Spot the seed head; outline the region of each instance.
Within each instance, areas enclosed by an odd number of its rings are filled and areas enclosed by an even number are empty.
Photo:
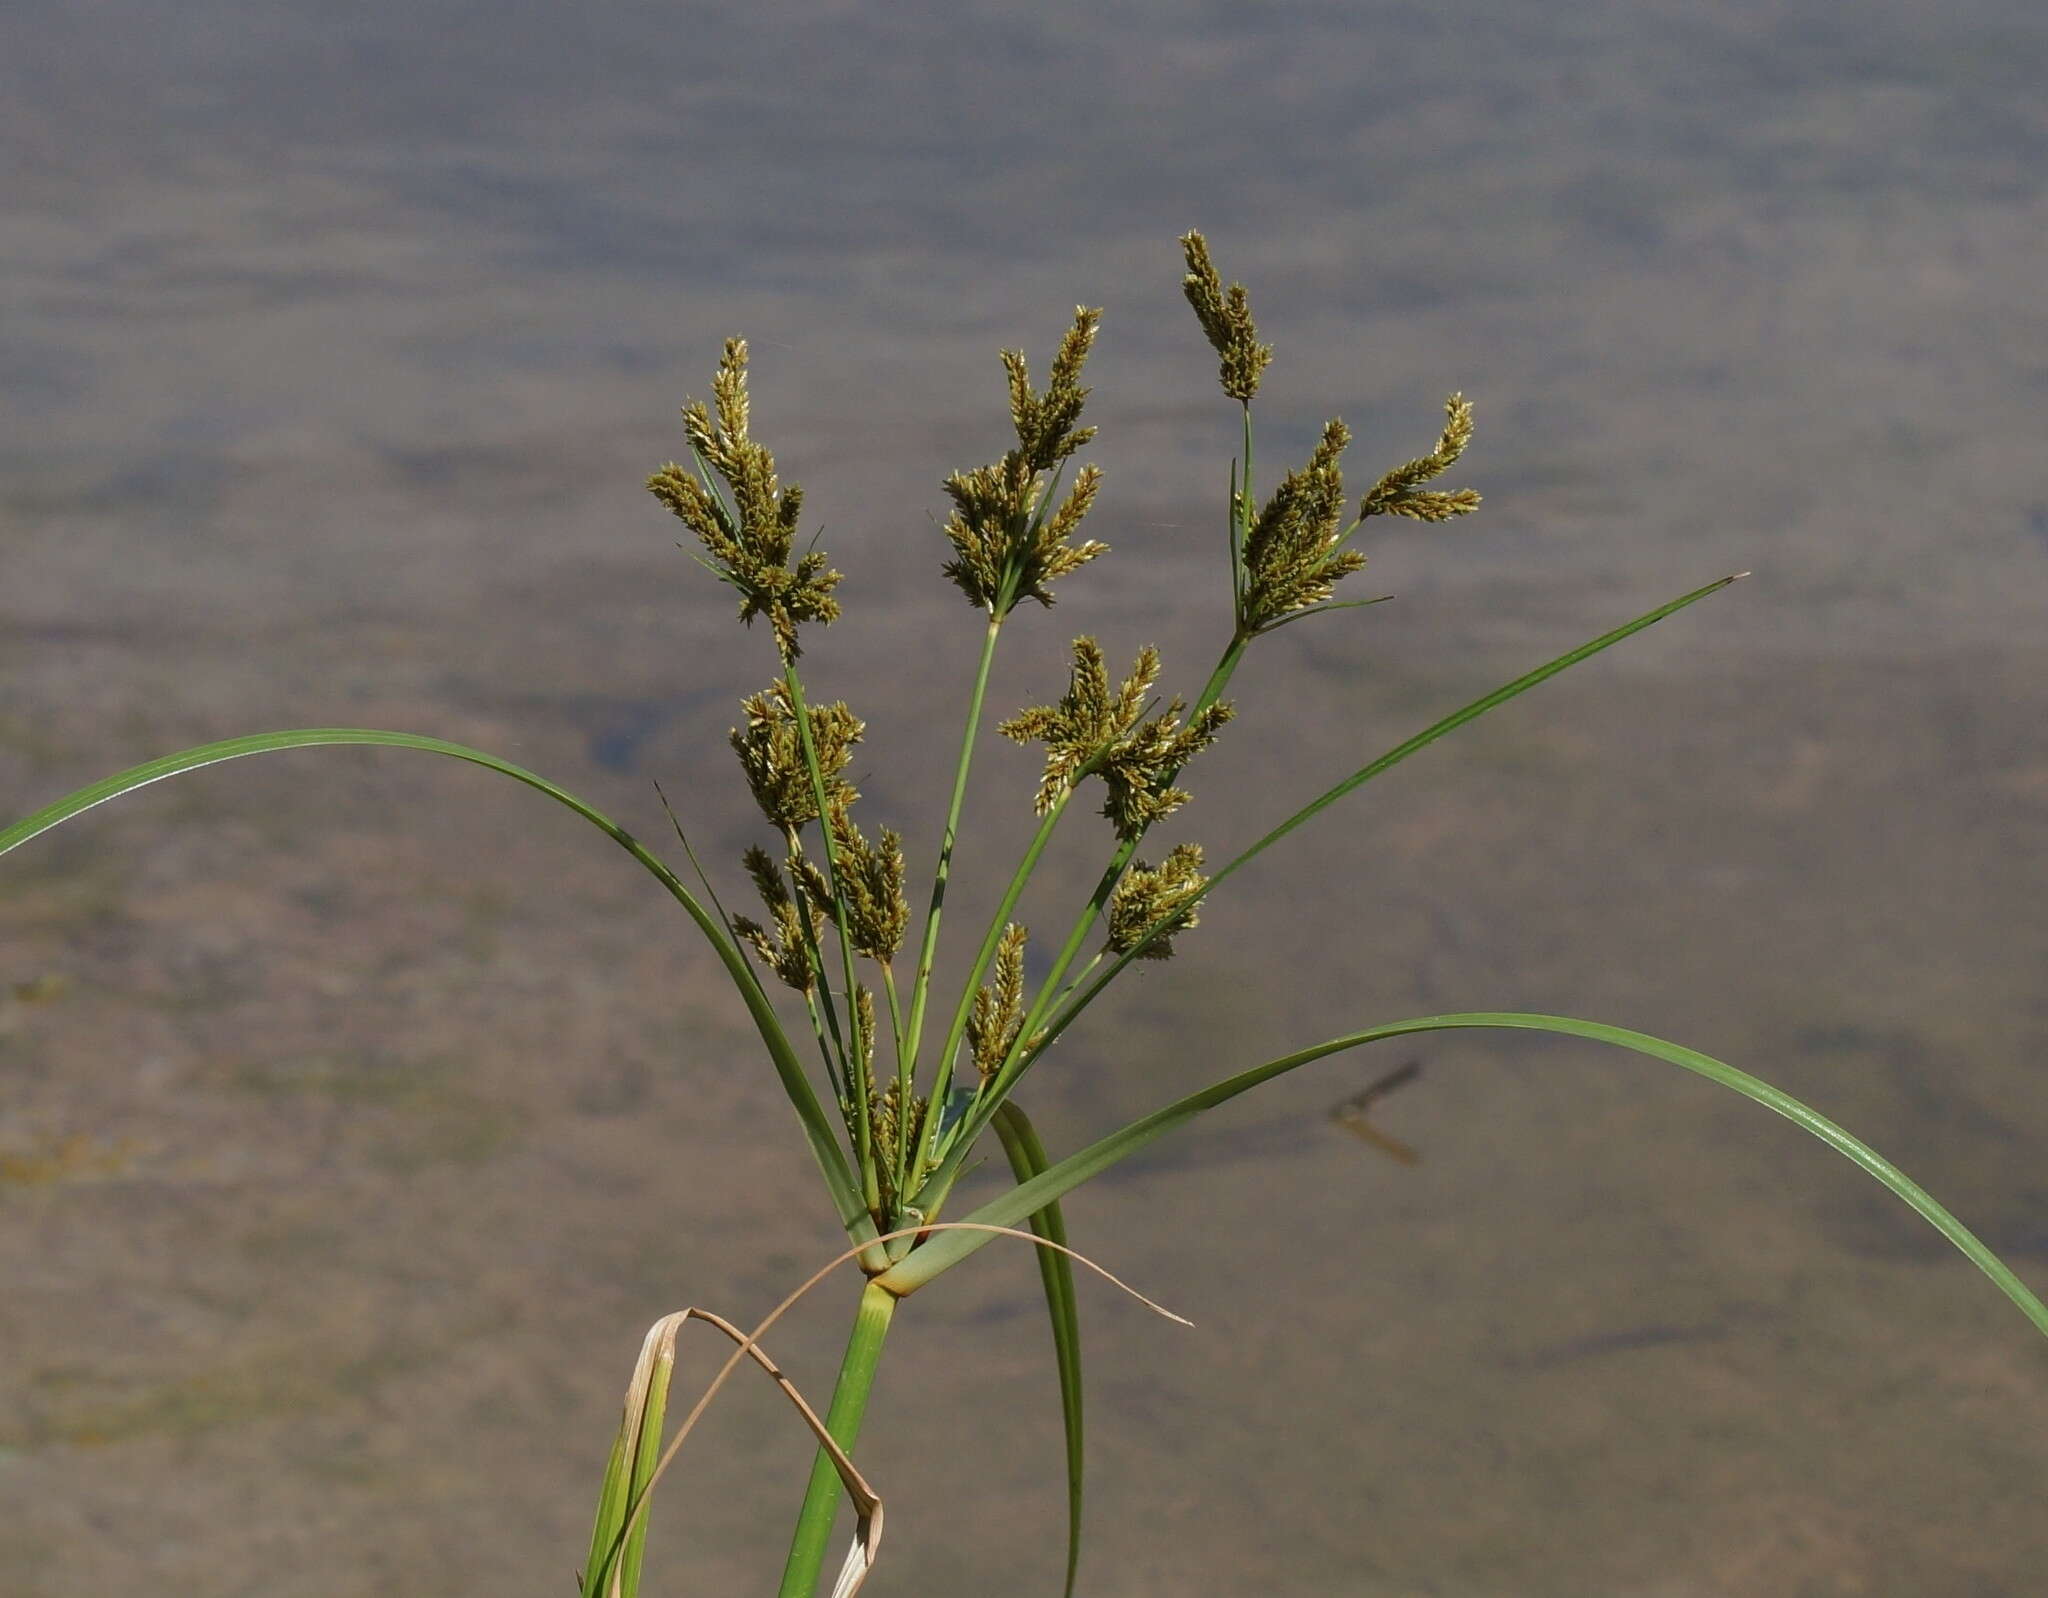
[[[1056,509],[1047,503],[1047,484],[1040,474],[1054,470],[1092,437],[1095,429],[1074,427],[1088,391],[1078,382],[1101,312],[1078,306],[1072,326],[1054,356],[1045,395],[1034,392],[1022,351],[1002,351],[1018,445],[995,463],[948,476],[943,485],[954,507],[943,529],[956,554],[943,570],[973,604],[1001,617],[1027,596],[1049,607],[1054,601],[1048,585],[1108,550],[1097,541],[1069,542],[1096,497],[1102,475],[1095,466],[1082,466]]]
[[[1076,306],[1073,324],[1063,338],[1050,366],[1047,391],[1042,397],[1034,392],[1023,350],[1005,350],[999,353],[1008,377],[1012,418],[1022,455],[1033,471],[1049,470],[1087,443],[1095,433],[1094,427],[1074,428],[1089,390],[1078,383],[1099,326],[1101,310]]]
[[[1204,235],[1194,230],[1181,238],[1187,269],[1182,288],[1208,339],[1220,358],[1219,376],[1224,393],[1247,405],[1257,391],[1261,376],[1272,355],[1272,346],[1258,342],[1244,285],[1233,282],[1226,291],[1210,258]]]
[[[915,1136],[915,1131],[923,1122],[928,1100],[923,1095],[912,1095],[906,1107],[899,1079],[891,1078],[887,1084],[878,1089],[871,1088],[868,1107],[871,1136],[876,1153],[877,1176],[883,1202],[893,1208],[900,1195],[896,1192],[894,1172],[901,1140]],[[871,1022],[872,1001],[871,997],[866,1001]]]
[[[754,846],[747,851],[743,861],[773,922],[772,930],[744,917],[733,917],[733,930],[755,950],[761,961],[787,985],[803,993],[811,992],[815,981],[809,951],[815,947],[824,919],[826,901],[806,892],[800,909],[774,860],[763,850]]]
[[[967,1025],[967,1044],[980,1078],[986,1083],[1001,1068],[1021,1030],[1023,1019],[1023,955],[1029,931],[1020,925],[1007,924],[996,949],[993,981],[977,990]]]
[[[742,338],[727,339],[714,385],[716,417],[700,402],[692,400],[683,409],[685,433],[696,460],[695,472],[669,462],[648,478],[648,489],[696,534],[706,550],[706,565],[740,594],[740,619],[749,623],[757,615],[766,615],[785,664],[799,657],[798,625],[808,620],[828,625],[840,612],[831,591],[841,579],[822,553],[811,551],[789,565],[802,502],[799,485],[779,486],[772,454],[749,436],[749,399],[746,385],[747,345]],[[711,472],[724,481],[724,494],[712,485]]]
[[[875,1014],[872,991],[863,984],[855,984],[855,1021],[861,1055],[862,1073],[872,1079],[872,1068],[876,1037]]]
[[[1035,802],[1036,813],[1044,816],[1084,775],[1100,775],[1108,791],[1104,811],[1121,837],[1129,841],[1188,801],[1189,793],[1172,785],[1172,778],[1195,754],[1207,747],[1234,712],[1226,702],[1212,705],[1183,724],[1183,701],[1177,698],[1152,719],[1141,721],[1148,695],[1161,667],[1158,652],[1149,645],[1140,651],[1129,677],[1112,693],[1103,654],[1093,638],[1076,639],[1069,689],[1057,705],[1034,707],[999,725],[998,732],[1018,742],[1044,742],[1047,750],[1046,765]]]
[[[1138,948],[1137,958],[1157,960],[1171,958],[1173,935],[1198,924],[1196,907],[1208,881],[1200,872],[1204,851],[1194,843],[1176,846],[1156,870],[1142,861],[1134,862],[1112,894],[1108,913],[1107,946],[1112,953],[1124,954]],[[1162,920],[1168,927],[1139,949],[1140,940]]]
[[[1436,478],[1459,459],[1473,436],[1472,405],[1456,392],[1445,401],[1446,421],[1435,450],[1386,473],[1360,503],[1360,518],[1386,513],[1429,522],[1441,522],[1472,512],[1481,502],[1481,496],[1474,490],[1424,491],[1419,486]]]
[[[793,708],[785,685],[778,683],[741,701],[747,724],[728,734],[749,786],[766,819],[781,832],[792,833],[818,817],[816,793],[812,785]],[[841,774],[864,731],[864,723],[842,702],[808,706],[811,737],[829,806],[850,805],[859,794]]]
[[[1272,628],[1288,615],[1328,600],[1337,580],[1366,564],[1364,554],[1342,546],[1345,534],[1340,526],[1345,499],[1340,457],[1351,438],[1342,421],[1333,419],[1327,425],[1305,468],[1288,472],[1252,525],[1245,541],[1243,559],[1245,577],[1239,625],[1248,636]]]
[[[902,944],[909,920],[909,907],[903,891],[905,862],[900,835],[889,829],[883,829],[876,844],[869,844],[844,805],[835,806],[830,817],[839,883],[846,902],[848,931],[854,950],[887,965]]]

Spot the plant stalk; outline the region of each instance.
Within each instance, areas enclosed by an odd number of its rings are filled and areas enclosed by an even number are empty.
[[[914,979],[904,1045],[905,1054],[915,1070],[937,948],[940,920],[969,772],[982,717],[985,695],[1003,617],[992,614],[988,623],[968,711]]]
[[[851,1455],[857,1439],[883,1345],[898,1301],[896,1295],[871,1280],[864,1287],[826,1418],[827,1429],[841,1448]],[[821,1450],[816,1456],[796,1524],[778,1598],[813,1598],[827,1553],[842,1485],[832,1460]]]
[[[847,1054],[842,1065],[853,1090],[856,1124],[852,1130],[866,1204],[873,1213],[879,1206],[879,1185],[873,1159],[867,1101],[871,1091],[866,1046],[859,1021],[851,935],[849,930],[845,895],[842,889],[826,791],[812,735],[809,711],[795,665],[785,664],[784,680],[812,787],[828,881],[833,899],[833,917],[838,934],[848,1018]],[[821,970],[820,981],[828,1017],[831,1013],[831,997]]]
[[[965,1035],[975,996],[986,974],[1003,932],[1085,770],[1066,786],[1043,817],[994,914],[966,982],[935,1066],[935,1079],[919,1131],[918,1160],[912,1171],[912,1182],[920,1181],[924,1173],[924,1161],[930,1156],[951,1079],[953,1061]]]

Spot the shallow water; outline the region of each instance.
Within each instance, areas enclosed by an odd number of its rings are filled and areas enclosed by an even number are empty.
[[[723,883],[753,837],[722,733],[774,666],[639,489],[731,331],[753,338],[755,414],[848,582],[807,679],[869,716],[863,805],[928,857],[978,629],[938,572],[938,478],[1001,449],[1000,345],[1046,354],[1077,298],[1107,308],[1090,405],[1109,482],[1090,528],[1116,548],[1006,637],[994,706],[1056,691],[1068,638],[1160,644],[1183,690],[1207,673],[1226,591],[1214,558],[1234,419],[1177,291],[1176,233],[1202,225],[1280,351],[1259,402],[1262,471],[1288,464],[1341,409],[1357,478],[1426,447],[1451,387],[1480,405],[1469,524],[1388,530],[1356,585],[1399,602],[1288,629],[1255,650],[1178,834],[1229,851],[1298,799],[1493,683],[1724,571],[1758,575],[1423,755],[1239,877],[1169,967],[1142,972],[1043,1068],[1024,1099],[1057,1151],[1226,1071],[1377,1019],[1477,1006],[1585,1013],[1681,1039],[1771,1077],[1872,1140],[2041,1281],[2048,839],[2048,471],[2041,456],[2046,25],[2019,0],[1858,7],[1656,5],[1087,8],[780,6],[742,21],[615,5],[550,20],[487,6],[185,6],[175,27],[126,4],[24,15],[0,57],[0,127],[16,159],[0,222],[0,808],[12,812],[162,750],[274,725],[384,724],[480,744],[560,779],[654,839],[659,778]],[[602,840],[521,790],[395,752],[313,751],[183,779],[72,825],[4,863],[5,980],[63,990],[0,1008],[0,1589],[287,1595],[570,1591],[611,1420],[641,1329],[685,1301],[746,1319],[832,1249],[829,1210],[742,1016],[666,901]],[[1481,1595],[2015,1593],[2048,1554],[2029,1486],[2045,1461],[2038,1345],[1994,1291],[1867,1181],[1758,1109],[1655,1066],[1558,1042],[1462,1034],[1301,1072],[1075,1196],[1075,1242],[1198,1323],[1187,1333],[1088,1289],[1092,1590]],[[993,1250],[905,1309],[861,1456],[891,1505],[880,1592],[1053,1584],[1063,1502],[1051,1365],[1030,1263]],[[661,1580],[730,1591],[771,1583],[806,1450],[769,1396],[742,1392],[716,1422],[653,1553]],[[991,748],[980,764],[949,928],[977,929],[1028,825],[1029,756]],[[1328,1108],[1410,1056],[1425,1069],[1374,1116],[1424,1158],[1402,1168],[1330,1123]],[[801,1384],[828,1387],[852,1281],[771,1345]],[[1051,859],[1037,916],[1058,920],[1101,844],[1078,824]]]

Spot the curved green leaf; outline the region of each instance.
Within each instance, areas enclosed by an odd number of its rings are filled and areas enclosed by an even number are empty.
[[[845,1224],[852,1234],[872,1225],[819,1101],[759,981],[738,947],[668,866],[626,830],[586,802],[536,774],[474,748],[420,735],[366,729],[316,728],[252,735],[204,745],[153,760],[75,791],[0,832],[0,855],[97,805],[175,775],[239,757],[316,746],[388,746],[425,751],[485,767],[538,790],[592,823],[633,856],[683,907],[711,943],[743,999],[771,1055],[784,1089],[796,1110]]]
[[[1364,766],[1288,818],[1218,870],[1211,879],[1209,890],[1275,843],[1366,782],[1486,712],[1683,609],[1704,599],[1749,575],[1745,572],[1724,577],[1687,593],[1584,644],[1506,684],[1435,723]],[[1170,926],[1171,922],[1149,930],[1132,952],[1136,955]]]
[[[1069,1518],[1065,1595],[1072,1598],[1077,1577],[1084,1490],[1083,1399],[1077,1301],[1071,1259],[1062,1251],[1069,1241],[1057,1199],[1029,1216],[1030,1231],[1059,1248],[1036,1249],[1055,1348],[1065,1435]],[[1029,1119],[1014,1102],[1004,1102],[992,1123],[1020,1184],[1045,1172],[1052,1164]]]
[[[1747,1097],[1794,1122],[1873,1176],[1927,1220],[2013,1301],[2039,1331],[2048,1336],[2048,1309],[1997,1256],[1943,1206],[1871,1148],[1804,1104],[1759,1079],[1691,1049],[1627,1029],[1570,1018],[1538,1014],[1479,1012],[1408,1019],[1336,1038],[1234,1075],[1141,1119],[1051,1167],[962,1219],[1010,1226],[1197,1115],[1275,1077],[1328,1055],[1384,1039],[1442,1030],[1517,1029],[1563,1034],[1620,1046],[1689,1070]],[[911,1291],[981,1247],[990,1234],[964,1231],[940,1233],[876,1280],[899,1295]]]
[[[1200,895],[1205,900],[1221,883],[1272,845],[1363,784],[1477,717],[1748,575],[1739,572],[1690,591],[1522,675],[1443,718],[1358,769],[1260,838],[1214,873]],[[1179,913],[1150,926],[1131,948],[1116,957],[1039,1032],[1035,1013],[1024,1032],[1038,1040],[1028,1052],[1019,1052],[998,1074],[981,1104],[962,1128],[927,1189],[942,1203],[975,1141],[1015,1081],[1134,959],[1140,958],[1154,941],[1170,932]],[[1075,932],[1081,933],[1114,884],[1107,877],[1098,891],[1098,904],[1085,913]],[[1062,974],[1079,940],[1071,940],[1055,969]]]

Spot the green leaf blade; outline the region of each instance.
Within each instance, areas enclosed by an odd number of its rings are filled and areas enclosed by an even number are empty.
[[[1352,791],[1469,722],[1672,615],[1724,589],[1749,574],[1739,572],[1694,589],[1542,665],[1455,711],[1367,764],[1291,816],[1217,871],[1211,881],[1211,889],[1252,859]]]
[[[1062,1251],[1069,1243],[1062,1213],[1056,1198],[1027,1217],[1030,1231],[1058,1248],[1036,1250],[1055,1348],[1065,1439],[1069,1516],[1064,1598],[1072,1598],[1077,1578],[1084,1494],[1083,1392],[1078,1309],[1071,1258]],[[1052,1164],[1032,1124],[1014,1101],[1003,1103],[992,1123],[1020,1184],[1045,1173]]]
[[[637,838],[593,806],[537,774],[476,749],[427,736],[372,729],[311,728],[252,735],[207,744],[155,759],[83,787],[0,831],[0,855],[97,806],[170,777],[237,758],[308,747],[335,746],[398,747],[436,754],[493,770],[547,795],[594,825],[633,856],[683,906],[719,956],[761,1034],[850,1235],[873,1235],[872,1225],[823,1108],[753,970],[722,925],[694,897],[676,874]]]
[[[1550,1015],[1507,1012],[1472,1012],[1407,1019],[1336,1038],[1235,1075],[1162,1108],[1050,1167],[962,1219],[994,1225],[1011,1225],[1203,1112],[1298,1067],[1363,1044],[1434,1031],[1482,1029],[1530,1030],[1572,1036],[1622,1047],[1701,1075],[1776,1112],[1827,1144],[1891,1190],[1941,1233],[2011,1300],[2043,1336],[2048,1336],[2048,1307],[1957,1218],[1875,1150],[1790,1095],[1719,1060],[1668,1041],[1608,1024]],[[877,1280],[893,1292],[908,1293],[983,1246],[989,1234],[962,1231],[941,1233]]]
[[[589,1553],[584,1567],[578,1576],[578,1590],[587,1597],[602,1592],[602,1583],[608,1579],[612,1549],[618,1543],[629,1497],[628,1423],[614,1440],[603,1479]]]

